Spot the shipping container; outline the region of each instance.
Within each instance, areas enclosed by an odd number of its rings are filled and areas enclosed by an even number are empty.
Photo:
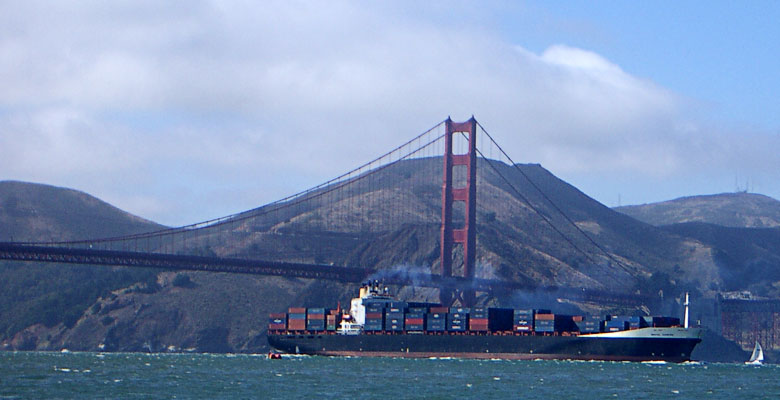
[[[278,324],[270,323],[268,327],[269,330],[285,330],[286,328],[286,324]]]
[[[446,314],[449,313],[449,308],[447,307],[430,307],[429,312],[433,314],[436,313],[442,314]]]
[[[407,309],[407,313],[409,313],[416,314],[414,313],[424,314],[428,312],[428,308],[426,307],[410,307]]]
[[[554,321],[555,319],[555,314],[548,313],[544,314],[538,314],[538,312],[535,316],[535,321]]]
[[[600,332],[600,321],[575,321],[578,331],[582,333],[596,333]]]
[[[311,314],[307,314],[307,318],[309,321],[318,320],[324,320],[325,318],[325,314],[313,314],[309,313]]]
[[[325,325],[324,320],[316,320],[314,321],[308,322],[306,325],[306,330],[315,331],[320,331],[325,330]]]
[[[512,330],[514,313],[512,309],[506,308],[488,308],[489,329],[492,331],[508,331]]]
[[[456,307],[451,307],[448,312],[451,314],[469,314],[471,309],[470,308]]]
[[[305,314],[306,312],[306,308],[296,307],[292,307],[288,309],[288,313],[291,314]]]
[[[407,325],[421,325],[424,323],[424,319],[422,318],[405,318],[404,323]]]
[[[555,321],[553,320],[541,320],[537,319],[534,324],[534,331],[539,332],[554,332],[555,330]]]
[[[533,330],[533,329],[532,325],[514,325],[513,327],[513,331],[520,332],[529,332]]]
[[[286,318],[270,318],[269,320],[269,324],[286,324]]]
[[[604,325],[606,332],[610,332],[621,331],[627,329],[628,321],[621,319],[611,319],[607,321],[606,320]]]
[[[287,325],[287,329],[293,331],[301,331],[306,330],[306,321],[304,320],[296,319],[293,319],[289,320]]]
[[[573,332],[578,330],[574,320],[574,316],[571,315],[555,314],[554,320],[555,330],[558,332]]]
[[[268,316],[271,318],[277,318],[286,319],[287,315],[286,313],[272,313]]]
[[[288,314],[288,319],[292,320],[294,319],[301,320],[305,320],[306,318],[306,314],[304,313],[292,313]]]
[[[371,312],[372,313],[367,312],[366,314],[365,312],[365,318],[368,319],[377,319],[381,320],[383,318],[383,314],[380,312],[381,313],[377,313]]]

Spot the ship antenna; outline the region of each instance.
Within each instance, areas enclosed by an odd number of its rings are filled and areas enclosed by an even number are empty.
[[[689,324],[689,294],[687,291],[685,295],[684,310],[684,328],[688,330]]]

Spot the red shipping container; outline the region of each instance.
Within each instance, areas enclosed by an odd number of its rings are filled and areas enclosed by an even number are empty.
[[[405,324],[408,325],[422,325],[423,323],[423,319],[421,318],[406,318],[405,320]]]
[[[310,320],[323,320],[325,319],[325,315],[323,314],[308,314],[307,317]]]
[[[285,324],[269,324],[268,330],[285,330],[286,328]]]
[[[291,330],[305,330],[306,328],[306,324],[305,320],[290,320],[288,323],[288,329]]]
[[[555,315],[553,314],[536,314],[535,319],[538,320],[555,320]]]
[[[578,315],[574,315],[573,317],[572,315],[572,320],[576,322],[580,322],[584,320],[584,316]]]
[[[470,318],[469,323],[472,324],[488,324],[488,319],[486,318]]]
[[[366,319],[382,319],[382,313],[366,313],[365,316]]]
[[[272,313],[268,316],[272,319],[286,319],[287,315],[284,313]]]
[[[296,307],[292,307],[288,309],[288,313],[293,314],[305,314],[306,312],[306,308],[299,307],[295,308]]]
[[[430,313],[440,313],[445,314],[449,312],[449,308],[447,307],[431,307],[429,310]]]

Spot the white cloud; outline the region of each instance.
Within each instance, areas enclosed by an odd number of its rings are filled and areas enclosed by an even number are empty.
[[[475,114],[517,161],[540,162],[554,172],[574,176],[622,169],[641,176],[670,177],[698,164],[735,163],[753,152],[752,147],[732,146],[732,135],[709,136],[695,119],[686,118],[687,101],[659,85],[633,76],[597,53],[563,45],[552,46],[539,55],[507,41],[486,24],[443,24],[427,17],[426,11],[443,9],[437,5],[424,6],[413,16],[401,6],[342,2],[314,3],[227,3],[202,1],[177,4],[153,2],[19,3],[0,11],[0,120],[0,178],[41,181],[78,188],[114,202],[118,206],[163,223],[184,223],[250,208],[334,176],[384,152],[449,116],[459,121]],[[762,147],[765,137],[756,135],[751,146]],[[455,7],[453,15],[469,12]]]

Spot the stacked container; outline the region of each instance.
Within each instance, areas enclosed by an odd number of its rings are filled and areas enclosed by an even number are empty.
[[[511,331],[513,329],[514,311],[513,309],[505,308],[488,308],[489,330],[495,332]]]
[[[469,330],[472,331],[484,332],[488,331],[489,317],[487,308],[473,308],[469,315]]]
[[[306,329],[309,331],[325,331],[325,308],[309,308],[307,311],[307,320]]]
[[[441,332],[446,330],[446,313],[438,312],[432,312],[427,314],[426,323],[425,327],[427,331],[436,332]]]
[[[534,322],[534,329],[536,332],[551,333],[555,331],[555,314],[547,313],[540,313],[538,310],[535,315]]]
[[[405,331],[423,331],[425,326],[424,324],[425,316],[425,312],[411,312],[410,308],[410,312],[406,313],[404,321]]]
[[[630,317],[626,316],[607,316],[607,320],[605,321],[604,328],[604,332],[613,332],[626,330],[628,328]]]
[[[329,331],[336,331],[341,321],[341,316],[337,313],[339,312],[333,312],[336,310],[332,310],[326,317],[326,330]]]
[[[274,313],[269,315],[269,323],[268,330],[285,330],[287,327],[287,315],[284,313]]]
[[[529,309],[528,310],[522,309],[514,309],[513,312],[513,331],[518,332],[528,332],[533,331],[534,323],[534,314],[533,310]]]
[[[293,307],[288,309],[288,314],[287,329],[291,331],[306,331],[306,308],[301,308]]]
[[[384,327],[386,331],[399,332],[404,330],[404,314],[403,309],[396,308],[387,308],[385,311],[385,325]]]
[[[450,308],[447,317],[447,330],[455,332],[463,332],[468,330],[468,326],[470,309],[466,308]]]
[[[591,316],[578,321],[574,321],[580,333],[600,333],[600,325],[601,321],[599,316]]]
[[[629,329],[633,330],[641,328],[644,321],[640,316],[632,316],[631,318],[630,316],[628,323]]]
[[[384,328],[384,303],[369,303],[365,305],[365,319],[364,330],[369,331],[382,331]]]

